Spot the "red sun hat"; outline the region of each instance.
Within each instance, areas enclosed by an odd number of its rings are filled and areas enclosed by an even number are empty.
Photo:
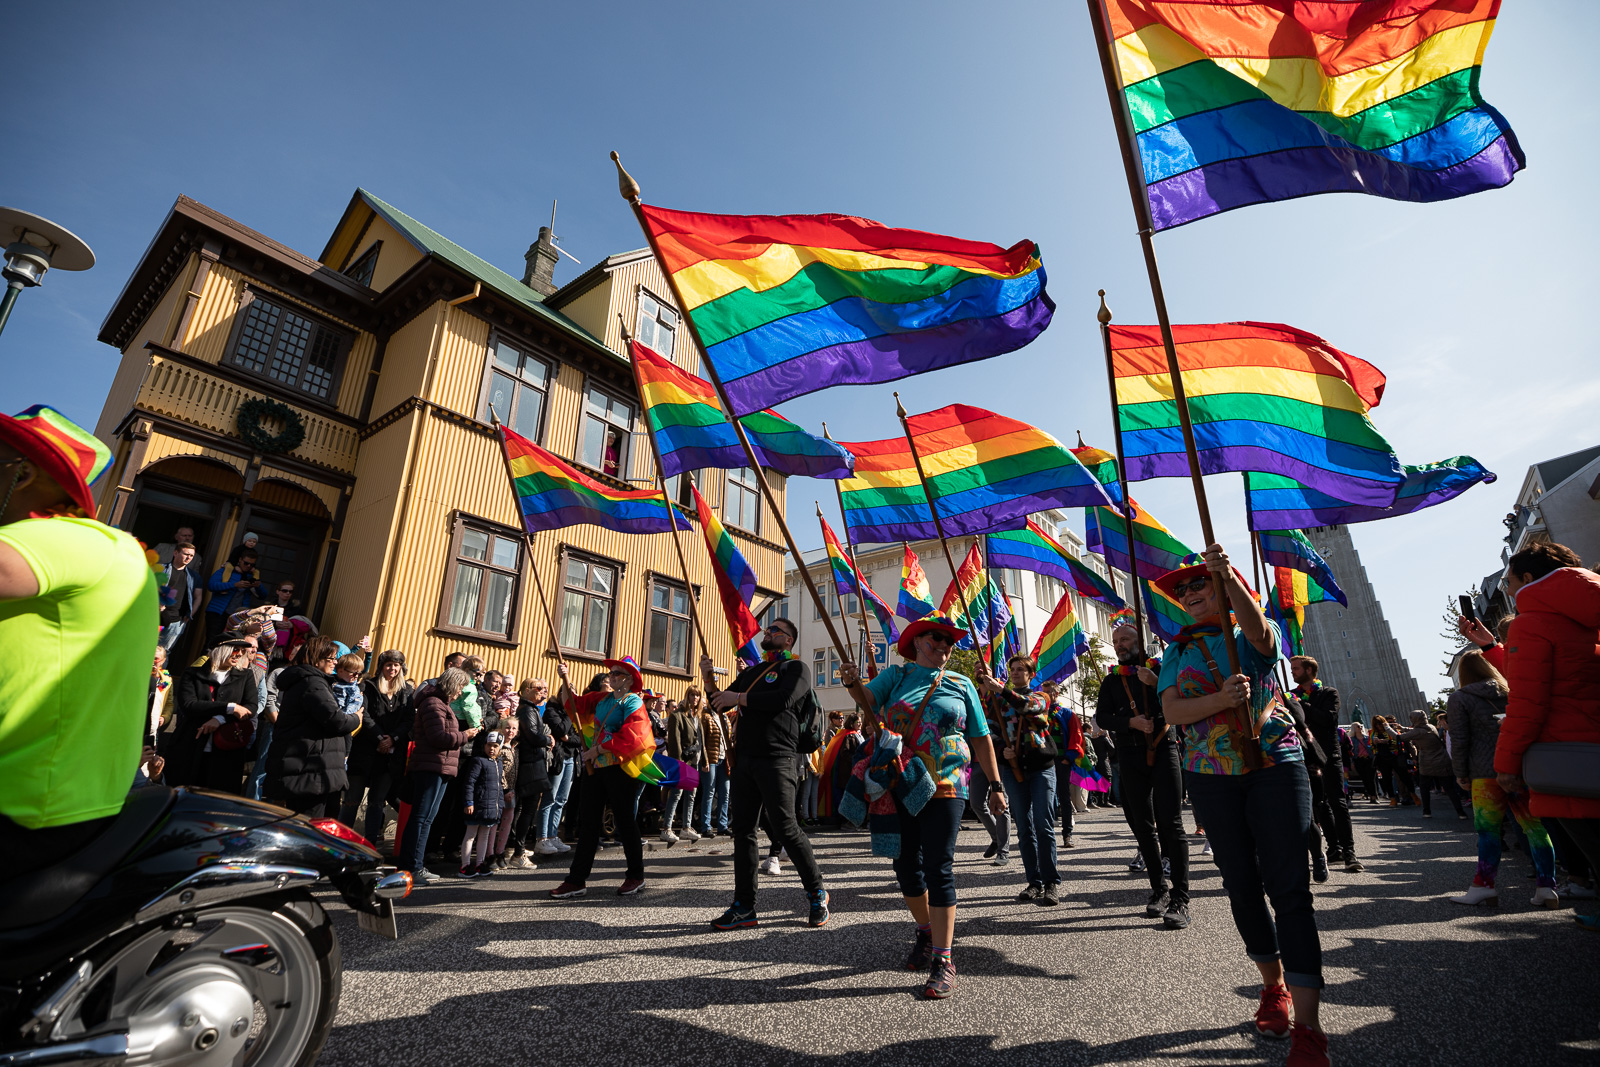
[[[968,636],[967,630],[957,625],[947,616],[936,612],[911,623],[901,634],[897,647],[900,656],[908,661],[914,661],[916,657],[914,642],[915,638],[930,631],[944,632],[958,642]]]
[[[1177,586],[1197,576],[1208,576],[1210,572],[1204,562],[1195,554],[1185,557],[1185,564],[1152,580],[1151,584],[1173,601],[1181,605],[1181,601],[1176,591]],[[1234,566],[1233,573],[1246,590],[1250,590],[1250,586],[1240,571]]]
[[[104,472],[111,462],[111,452],[99,439],[47,405],[35,405],[15,416],[0,415],[0,440],[14,448],[66,491],[75,503],[91,518],[96,514],[96,505],[90,487]]]
[[[625,656],[619,659],[606,659],[602,661],[603,665],[612,668],[622,668],[630,673],[633,683],[633,691],[642,695],[644,688],[642,673],[633,658]]]

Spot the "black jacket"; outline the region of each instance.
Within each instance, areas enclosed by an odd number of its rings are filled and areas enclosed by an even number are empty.
[[[756,664],[740,672],[728,689],[747,694],[747,706],[738,708],[735,730],[735,766],[744,759],[790,757],[798,756],[799,711],[812,686],[808,665],[797,659]]]
[[[253,673],[247,669],[230,670],[224,681],[215,683],[205,663],[186,669],[175,684],[173,729],[162,754],[168,765],[164,778],[167,783],[175,785],[193,785],[202,782],[201,766],[206,740],[196,738],[196,732],[207,720],[220,715],[226,716],[228,703],[240,705],[254,712],[258,697],[258,690]]]
[[[362,723],[361,713],[340,711],[328,677],[313,666],[299,665],[285,668],[279,676],[279,715],[266,761],[269,791],[298,795],[316,795],[341,791],[348,783],[345,763],[350,750],[350,736]]]
[[[1130,727],[1129,722],[1138,712],[1155,722],[1155,736],[1167,725],[1156,689],[1137,678],[1108,674],[1102,679],[1097,699],[1095,719],[1098,725],[1109,734],[1119,754],[1137,754],[1142,763],[1147,746],[1147,734]],[[1159,745],[1176,744],[1178,730],[1168,729]]]
[[[416,689],[407,681],[400,690],[387,696],[380,692],[374,679],[362,682],[363,705],[361,730],[351,739],[348,766],[349,775],[369,776],[382,769],[396,775],[403,773],[407,746],[411,734]],[[378,752],[379,740],[384,736],[390,737],[394,744],[387,756]]]
[[[543,718],[553,737],[555,758],[558,762],[577,757],[583,749],[582,737],[573,725],[561,702],[551,699],[546,703]]]
[[[1308,726],[1325,754],[1332,758],[1337,758],[1340,751],[1339,723],[1340,699],[1336,688],[1324,686],[1298,698]]]
[[[519,728],[517,742],[519,764],[515,791],[517,796],[527,796],[548,785],[549,778],[547,756],[553,745],[551,733],[540,713],[540,706],[525,699],[519,699],[517,714]]]

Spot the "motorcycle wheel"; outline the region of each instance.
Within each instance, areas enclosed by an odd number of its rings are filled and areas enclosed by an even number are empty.
[[[193,923],[173,928],[158,925],[135,937],[102,966],[99,976],[61,1018],[52,1037],[67,1040],[109,1022],[130,1025],[131,1041],[137,1044],[141,1030],[158,1036],[171,1026],[176,1004],[178,1017],[197,1007],[198,1027],[213,1023],[208,1035],[194,1034],[194,1041],[210,1041],[204,1061],[230,1061],[240,1067],[310,1067],[320,1055],[335,1018],[342,987],[341,951],[331,919],[308,893],[292,893],[199,911]],[[243,1004],[232,983],[236,980],[251,1004],[251,1018],[211,1019],[220,977],[223,1002]],[[158,1052],[150,1061],[159,1064],[168,1058]],[[184,1062],[193,1062],[194,1053],[185,1048]],[[185,1029],[191,1029],[188,1018],[178,1019]]]

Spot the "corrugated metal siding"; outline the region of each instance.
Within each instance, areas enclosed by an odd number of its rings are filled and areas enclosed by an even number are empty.
[[[260,471],[259,480],[251,495],[255,500],[317,515],[316,504],[320,504],[324,510],[320,518],[331,518],[336,508],[341,491],[338,487],[326,484],[264,464]],[[274,495],[274,490],[265,490],[262,482],[269,479],[292,483],[306,490],[314,497],[316,501],[297,502],[282,494]]]
[[[413,427],[425,414],[416,411],[382,429],[362,442],[356,470],[356,480],[346,515],[323,622],[329,632],[359,635],[373,630],[378,619],[383,578],[389,562],[388,547],[399,519],[401,495],[406,475],[406,447]]]
[[[470,416],[474,415],[480,391],[490,327],[487,322],[458,308],[448,308],[439,356],[429,400],[453,411]]]
[[[201,446],[160,433],[151,433],[143,459],[143,470],[164,459],[175,456],[200,456],[226,464],[243,474],[246,464],[246,460],[215,449]],[[130,480],[136,472],[129,472],[125,480]]]
[[[441,302],[412,319],[390,335],[384,351],[383,363],[371,410],[371,418],[378,418],[411,397],[421,393],[438,317],[443,306]]]

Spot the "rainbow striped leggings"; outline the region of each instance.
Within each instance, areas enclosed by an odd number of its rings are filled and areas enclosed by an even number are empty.
[[[1478,862],[1473,882],[1474,886],[1493,887],[1502,857],[1501,829],[1508,809],[1526,837],[1536,872],[1538,886],[1554,887],[1554,853],[1548,833],[1540,820],[1531,815],[1526,794],[1508,794],[1493,777],[1472,779],[1472,805],[1478,840]]]

